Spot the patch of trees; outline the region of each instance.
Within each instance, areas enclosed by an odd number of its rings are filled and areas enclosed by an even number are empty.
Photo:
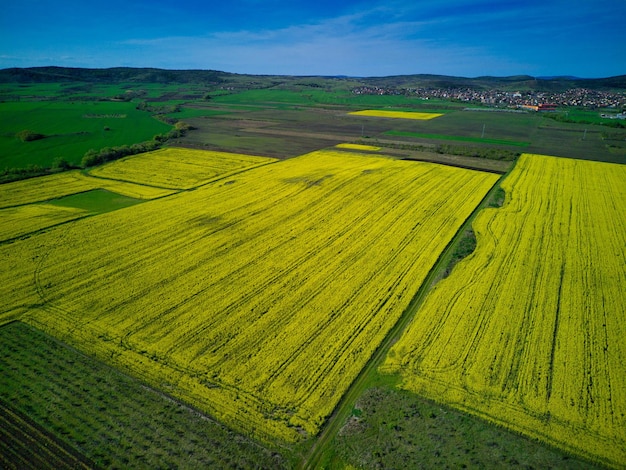
[[[160,147],[161,142],[155,140],[129,145],[125,145],[112,147],[106,147],[99,150],[91,149],[84,154],[81,163],[82,167],[91,167],[132,155],[149,151],[155,150]]]
[[[63,157],[59,157],[54,160],[51,168],[31,164],[24,168],[6,168],[0,172],[0,184],[46,175],[68,170],[75,168]]]
[[[482,158],[493,160],[512,161],[518,158],[522,153],[504,149],[491,147],[479,147],[445,144],[439,144],[434,149],[436,153],[471,157]]]
[[[172,105],[160,106],[156,106],[152,105],[145,101],[141,101],[141,102],[137,104],[136,109],[153,113],[157,115],[168,114],[180,112],[180,107],[178,104]]]
[[[16,137],[22,141],[23,142],[29,142],[38,140],[43,139],[46,137],[44,134],[38,133],[31,130],[26,129],[16,133]]]
[[[110,99],[117,101],[125,101],[127,102],[133,100],[133,99],[145,96],[148,93],[144,90],[126,90],[124,93],[115,95]]]
[[[25,179],[40,176],[46,175],[51,173],[51,169],[42,167],[38,165],[29,165],[24,168],[5,168],[0,174],[0,183],[6,183]]]
[[[136,107],[137,110],[149,112],[153,114],[153,117],[160,121],[170,125],[175,125],[178,121],[178,119],[167,115],[180,112],[180,107],[178,104],[174,105],[160,106],[155,106],[148,103],[142,100]]]
[[[474,252],[477,244],[475,233],[472,229],[468,229],[458,241],[456,245],[446,268],[443,274],[443,279],[449,276],[455,266],[462,260]]]

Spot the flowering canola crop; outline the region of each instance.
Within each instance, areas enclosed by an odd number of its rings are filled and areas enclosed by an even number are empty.
[[[151,199],[165,196],[176,192],[168,189],[158,188],[120,181],[115,181],[91,177],[83,174],[78,170],[49,175],[0,185],[0,209],[5,208],[45,201],[96,189],[103,189],[126,196],[141,199]]]
[[[338,144],[334,147],[341,149],[356,150],[368,151],[372,151],[376,152],[381,150],[381,147],[361,144],[341,143],[342,144]]]
[[[50,204],[32,204],[4,209],[0,209],[0,242],[14,238],[48,227],[80,218],[89,214],[88,211],[70,207],[61,207]]]
[[[229,175],[236,172],[278,161],[272,158],[213,151],[176,148],[166,148],[144,153],[138,155],[124,158],[94,169],[90,171],[90,175],[171,189],[189,189]]]
[[[349,114],[353,115],[362,116],[378,117],[393,118],[403,119],[424,120],[428,120],[436,118],[441,116],[444,114],[436,113],[413,112],[401,111],[379,110],[363,110],[361,111],[350,112]]]
[[[626,166],[535,155],[523,155],[502,186],[508,193],[503,208],[483,210],[473,224],[478,240],[477,249],[429,294],[404,335],[392,348],[381,370],[400,373],[403,378],[402,387],[457,406],[491,420],[610,465],[622,466],[626,461],[626,225]]]
[[[21,319],[198,407],[233,427],[260,438],[293,441],[315,433],[408,304],[445,246],[497,179],[496,175],[427,163],[409,162],[342,151],[321,151],[246,171],[190,191],[73,222],[0,248],[0,320]]]

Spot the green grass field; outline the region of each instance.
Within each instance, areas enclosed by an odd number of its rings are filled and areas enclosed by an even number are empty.
[[[402,136],[438,140],[447,140],[479,143],[501,145],[508,145],[520,147],[525,147],[530,144],[527,142],[520,142],[501,139],[487,139],[479,137],[470,137],[447,135],[438,134],[418,133],[395,131],[390,131],[385,134],[389,135]]]
[[[143,202],[141,200],[125,196],[101,189],[98,189],[67,196],[49,201],[51,204],[66,207],[71,207],[85,210],[94,213],[104,213],[131,206]]]
[[[79,165],[85,152],[92,149],[136,143],[152,139],[154,135],[167,132],[172,127],[155,119],[148,113],[136,109],[136,103],[128,102],[97,101],[85,102],[61,101],[21,101],[0,103],[0,169],[9,168],[21,168],[29,165],[50,166],[56,158],[63,158],[71,164]],[[15,134],[26,129],[45,135],[43,139],[23,143]]]
[[[345,88],[312,87],[300,86],[301,87],[286,89],[282,88],[250,90],[242,92],[227,94],[214,94],[211,102],[223,104],[239,104],[262,103],[275,106],[284,105],[299,106],[344,106],[352,108],[367,107],[376,107],[395,108],[406,111],[406,107],[412,107],[424,112],[448,112],[454,109],[461,109],[465,105],[442,100],[425,100],[415,97],[400,95],[372,95],[366,94],[358,95]]]

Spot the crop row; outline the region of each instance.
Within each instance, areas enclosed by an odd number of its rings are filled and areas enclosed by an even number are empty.
[[[612,465],[626,462],[626,370],[623,366],[626,356],[626,193],[626,166],[534,155],[523,155],[512,174],[502,184],[508,195],[503,208],[484,210],[473,223],[478,240],[478,250],[457,266],[450,277],[439,284],[427,298],[402,339],[392,349],[382,370],[402,373],[404,388],[453,404],[504,425]]]
[[[444,247],[495,182],[498,176],[461,169],[343,152],[321,151],[234,175],[201,188],[68,224],[0,249],[3,265],[12,270],[0,273],[4,318],[18,317],[203,409],[230,425],[258,437],[291,440],[317,433],[321,424],[407,306]]]

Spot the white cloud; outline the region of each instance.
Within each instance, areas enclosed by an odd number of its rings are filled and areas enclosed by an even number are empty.
[[[335,75],[341,74],[369,76],[396,74],[427,73],[458,74],[459,70],[467,70],[466,74],[483,74],[476,69],[488,63],[495,65],[486,73],[495,74],[509,74],[509,68],[520,64],[506,63],[500,58],[490,56],[489,52],[478,47],[464,47],[449,45],[437,38],[429,39],[419,38],[419,30],[429,27],[429,23],[421,21],[399,21],[365,26],[360,24],[365,17],[371,15],[371,11],[335,18],[322,22],[292,26],[275,30],[219,32],[197,37],[178,36],[148,39],[133,39],[123,42],[127,46],[143,50],[147,56],[155,57],[160,64],[170,63],[172,67],[210,68],[241,73],[308,75],[310,74]]]

